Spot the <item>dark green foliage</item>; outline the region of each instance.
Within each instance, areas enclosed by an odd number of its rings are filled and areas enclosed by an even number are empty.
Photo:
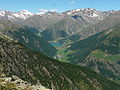
[[[101,40],[98,40],[98,36],[102,34],[100,33],[99,33],[95,35],[83,40],[78,41],[72,44],[70,48],[67,50],[73,50],[77,52],[73,53],[71,54],[73,55],[68,55],[73,57],[70,57],[70,59],[71,61],[77,59],[77,58],[81,60],[84,60],[92,51],[96,49],[101,42]]]
[[[47,41],[57,40],[57,39],[61,37],[62,38],[66,37],[67,35],[67,33],[65,31],[61,30],[46,30],[42,32],[41,31],[42,38]]]
[[[44,86],[49,88],[53,88],[53,90],[93,90],[98,90],[96,89],[105,90],[119,90],[120,88],[120,86],[113,82],[108,80],[94,72],[84,67],[76,66],[65,63],[58,62],[58,61],[48,57],[40,53],[34,52],[27,49],[22,45],[19,45],[18,42],[16,42],[3,35],[0,35],[0,53],[2,56],[2,58],[0,58],[1,63],[0,64],[4,67],[3,72],[7,75],[15,75],[21,78],[22,79],[27,81],[33,84],[37,83],[38,81]]]
[[[80,35],[76,34],[71,36],[68,38],[72,41],[76,41],[80,39]]]
[[[120,72],[118,68],[120,68],[120,64],[116,63],[120,61],[120,25],[118,25],[116,26],[99,33],[87,38],[88,39],[81,40],[76,42],[70,45],[72,46],[70,47],[67,52],[69,52],[69,49],[71,53],[68,55],[69,59],[68,57],[69,62],[73,63],[74,64],[80,64],[90,68],[103,75],[104,76],[111,78],[115,80],[120,80]],[[102,64],[104,65],[101,65]]]
[[[1,19],[0,20],[0,24],[1,24],[0,28],[0,32],[10,36],[15,39],[19,41],[19,42],[23,44],[28,48],[34,51],[42,52],[43,53],[51,57],[53,57],[56,53],[57,50],[51,45],[47,42],[48,41],[43,40],[43,38],[37,35],[39,33],[37,29],[30,27],[21,25],[15,24],[7,20]]]
[[[78,58],[77,55],[78,57],[79,55],[79,59],[83,60],[89,55],[90,55],[91,52],[97,49],[100,49],[104,51],[105,52],[112,54],[120,54],[120,35],[119,37],[120,33],[120,26],[115,26],[115,27],[108,30],[107,31],[96,34],[86,39],[78,41],[70,45],[72,46],[67,50],[72,50],[76,52],[74,53],[73,54],[71,58],[71,60],[74,58]]]
[[[34,51],[41,52],[47,55],[52,57],[53,56],[55,55],[57,50],[51,45],[46,41],[45,40],[44,41],[42,37],[38,36],[31,32],[32,31],[36,32],[34,31],[38,32],[37,31],[36,29],[32,29],[32,30],[29,28],[21,28],[21,29],[14,32],[12,32],[13,38],[17,40],[27,47],[28,48]]]

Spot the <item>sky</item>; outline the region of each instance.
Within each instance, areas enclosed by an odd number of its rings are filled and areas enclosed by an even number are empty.
[[[55,12],[53,11],[61,12],[74,9],[87,8],[94,8],[100,11],[116,10],[120,10],[120,0],[0,0],[0,10],[16,11],[15,12],[22,10],[28,10],[32,12],[39,12],[43,11],[44,12],[51,11]]]

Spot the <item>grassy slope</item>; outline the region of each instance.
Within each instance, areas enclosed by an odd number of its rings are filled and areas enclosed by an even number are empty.
[[[68,56],[66,56],[70,54],[70,52],[65,52],[66,48],[68,48],[68,46],[67,45],[63,45],[63,46],[56,47],[58,51],[57,52],[57,59],[59,59],[59,61],[69,63],[68,58]]]
[[[119,54],[113,55],[105,52],[101,50],[95,50],[88,56],[91,57],[91,56],[97,58],[98,59],[102,59],[106,61],[115,62],[119,60],[120,59],[120,55]]]
[[[71,58],[73,59],[74,58],[78,58],[78,57],[82,60],[84,60],[88,55],[95,50],[99,49],[105,51],[103,52],[109,53],[113,55],[114,54],[119,54],[120,52],[119,53],[120,45],[120,26],[117,26],[104,32],[99,33],[88,38],[80,41],[78,41],[72,44],[70,48],[67,50],[71,50],[76,52],[74,53],[73,54]]]
[[[112,28],[107,30],[94,35],[86,39],[79,41],[76,42],[72,44],[70,48],[69,48],[67,52],[72,52],[72,53],[68,55],[70,62],[76,64],[83,64],[87,67],[91,68],[91,69],[96,71],[96,67],[97,69],[98,67],[97,72],[103,75],[104,76],[109,77],[115,80],[116,82],[116,80],[120,80],[120,73],[118,68],[120,67],[119,63],[120,59],[120,25],[119,25],[117,26],[116,26]]]
[[[58,57],[56,58],[60,60],[58,61],[69,63],[71,62],[67,59],[70,58],[67,56],[73,52],[68,51],[70,52],[66,52],[66,49],[70,47],[70,44],[74,42],[79,40],[80,38],[80,36],[76,34],[74,35],[73,35],[69,37],[65,38],[61,38],[55,41],[55,42],[64,44],[61,46],[54,46],[57,50],[56,56]]]

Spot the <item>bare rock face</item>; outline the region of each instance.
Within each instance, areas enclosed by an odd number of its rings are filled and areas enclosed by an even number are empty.
[[[0,89],[2,90],[6,89],[10,89],[23,90],[50,90],[52,89],[48,89],[43,86],[40,84],[32,85],[26,81],[23,80],[16,76],[12,75],[11,77],[1,76],[0,77]]]

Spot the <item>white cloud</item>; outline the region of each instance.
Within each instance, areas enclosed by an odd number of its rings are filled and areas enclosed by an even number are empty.
[[[73,4],[77,3],[73,0],[69,2],[69,4]]]
[[[51,12],[55,12],[59,11],[59,9],[50,9]]]
[[[40,13],[44,13],[51,12],[56,12],[60,9],[39,9]]]
[[[45,13],[49,11],[46,9],[39,9],[40,12],[45,12]]]

